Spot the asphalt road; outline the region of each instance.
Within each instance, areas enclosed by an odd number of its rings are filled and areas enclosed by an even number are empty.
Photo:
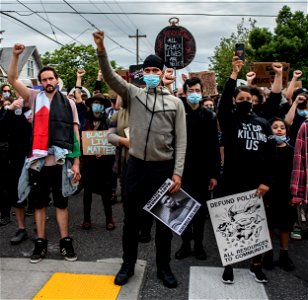
[[[112,207],[117,228],[111,232],[105,231],[105,220],[102,203],[98,196],[93,196],[92,215],[93,229],[88,231],[81,229],[83,215],[82,200],[82,193],[70,198],[69,204],[70,220],[70,233],[74,240],[75,250],[80,261],[94,261],[105,258],[122,257],[122,251],[121,239],[123,214],[121,202]],[[221,263],[210,221],[207,220],[205,231],[205,248],[209,258],[204,261],[198,261],[193,256],[180,261],[173,258],[171,262],[171,267],[179,282],[178,288],[174,289],[165,288],[156,278],[155,255],[155,246],[153,241],[147,244],[139,244],[139,258],[147,261],[147,265],[144,283],[141,290],[140,298],[144,300],[188,299],[189,273],[190,266],[208,266],[221,267]],[[277,267],[273,270],[266,272],[269,280],[265,287],[268,297],[272,300],[277,299],[281,300],[285,299],[308,300],[308,238],[300,241],[291,240],[289,252],[296,266],[296,270],[288,273]],[[32,254],[33,245],[31,238],[35,238],[34,226],[34,220],[31,215],[27,220],[28,231],[30,239],[17,246],[10,246],[10,239],[16,231],[16,225],[14,221],[8,225],[0,228],[0,257],[28,257]],[[58,252],[59,235],[57,229],[54,208],[50,207],[48,211],[49,220],[47,222],[47,237],[49,241],[49,250],[48,259],[62,259]],[[172,257],[181,244],[180,237],[174,235],[173,242]],[[276,259],[278,255],[279,243],[276,236],[273,241]],[[235,267],[249,268],[251,262],[245,261]],[[151,231],[153,236],[155,228]]]

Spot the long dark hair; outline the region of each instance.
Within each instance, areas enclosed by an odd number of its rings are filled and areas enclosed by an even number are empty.
[[[241,86],[237,87],[234,91],[234,94],[233,95],[235,99],[239,93],[242,92],[246,92],[250,94],[251,94],[251,87],[247,86],[243,85],[245,86]]]

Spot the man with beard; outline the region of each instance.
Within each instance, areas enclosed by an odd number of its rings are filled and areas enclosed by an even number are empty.
[[[12,51],[12,56],[8,72],[8,80],[23,99],[24,100],[16,100],[15,107],[31,107],[33,114],[32,149],[27,159],[20,179],[19,190],[19,202],[23,201],[31,190],[35,212],[35,218],[37,233],[37,238],[35,241],[35,248],[30,259],[30,263],[38,263],[47,255],[47,243],[45,230],[46,214],[46,209],[49,203],[49,194],[52,190],[53,198],[53,202],[56,209],[56,216],[61,237],[60,242],[60,253],[68,261],[75,261],[77,258],[72,243],[72,238],[69,237],[68,230],[68,196],[72,193],[68,189],[73,184],[78,182],[80,178],[79,163],[79,153],[74,158],[71,154],[79,144],[79,133],[78,131],[79,123],[77,111],[75,104],[72,100],[65,98],[56,88],[58,81],[58,76],[55,70],[50,67],[45,67],[38,73],[38,78],[44,90],[40,92],[27,88],[18,78],[18,59],[26,47],[21,44],[15,44]],[[72,180],[66,180],[67,175],[61,174],[68,174],[68,168],[72,171]],[[27,186],[21,191],[21,186]]]

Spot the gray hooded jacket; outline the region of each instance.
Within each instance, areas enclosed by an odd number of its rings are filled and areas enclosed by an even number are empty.
[[[172,95],[166,87],[159,86],[153,89],[143,88],[139,88],[127,82],[112,69],[109,63],[106,51],[102,51],[98,53],[99,64],[102,71],[105,82],[117,93],[122,97],[123,101],[128,101],[129,119],[130,143],[129,154],[139,159],[147,161],[165,161],[174,159],[175,163],[174,174],[182,176],[184,165],[186,149],[186,122],[184,105],[180,99]]]

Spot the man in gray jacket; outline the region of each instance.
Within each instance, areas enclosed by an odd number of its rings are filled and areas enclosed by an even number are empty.
[[[171,194],[180,190],[186,150],[186,129],[185,110],[181,100],[173,96],[167,88],[160,84],[164,75],[163,69],[164,63],[158,56],[151,55],[146,58],[143,64],[143,79],[146,84],[146,88],[139,88],[127,82],[114,72],[109,63],[104,44],[104,32],[97,32],[92,35],[96,44],[100,68],[106,83],[127,102],[129,113],[129,134],[130,138],[129,157],[125,182],[126,192],[124,207],[123,248],[123,263],[115,279],[115,284],[120,285],[126,284],[129,278],[134,275],[134,267],[137,259],[139,231],[142,225],[140,221],[143,207],[167,178],[172,178],[174,183],[170,190]],[[170,268],[170,260],[172,233],[168,227],[159,221],[156,221],[156,253],[157,275],[168,288],[177,288],[177,281]]]

